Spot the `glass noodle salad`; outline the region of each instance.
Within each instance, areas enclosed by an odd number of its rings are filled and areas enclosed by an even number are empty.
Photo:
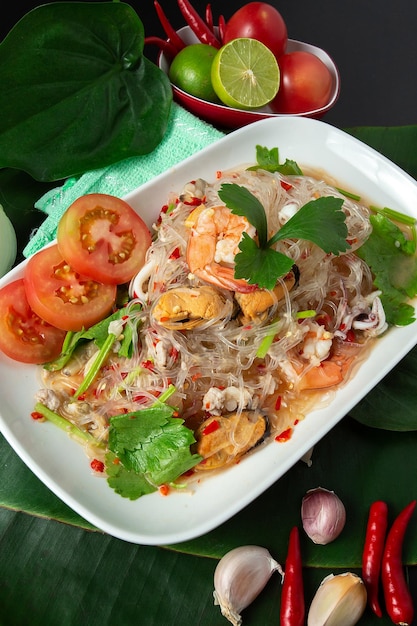
[[[111,488],[131,500],[156,490],[190,487],[194,479],[226,469],[274,438],[284,446],[295,427],[314,408],[328,404],[335,390],[348,381],[355,367],[365,358],[373,342],[391,326],[412,323],[414,310],[406,300],[414,294],[398,285],[392,287],[383,271],[375,273],[381,249],[388,250],[387,237],[391,237],[390,260],[379,265],[400,267],[402,259],[414,257],[414,225],[395,211],[368,208],[354,195],[337,188],[315,173],[304,174],[295,162],[279,163],[278,151],[257,147],[257,165],[239,165],[228,171],[218,172],[215,180],[194,179],[169,197],[154,227],[154,236],[143,267],[130,283],[126,303],[106,319],[84,332],[68,333],[61,357],[41,368],[42,383],[36,397],[36,412],[66,429],[84,445],[94,471],[106,477]]]

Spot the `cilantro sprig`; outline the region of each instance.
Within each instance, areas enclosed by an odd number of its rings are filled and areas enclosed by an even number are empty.
[[[381,300],[388,323],[399,326],[407,325],[415,321],[415,308],[406,301],[417,295],[417,259],[415,255],[415,241],[407,238],[399,227],[388,217],[381,212],[370,216],[372,232],[368,239],[356,252],[367,264],[373,272],[375,287],[381,291]],[[399,214],[395,212],[397,219]]]
[[[287,159],[282,163],[280,163],[279,156],[279,151],[277,147],[270,149],[257,144],[256,149],[256,156],[257,164],[248,168],[248,170],[255,170],[262,169],[271,172],[279,172],[284,175],[302,175],[302,171],[295,160]]]
[[[108,451],[106,455],[106,469],[109,486],[122,496],[133,500],[157,490],[158,486],[171,483],[202,460],[201,455],[191,453],[191,445],[195,442],[194,433],[184,425],[184,420],[178,417],[174,408],[165,403],[175,389],[172,385],[152,406],[134,412],[114,416],[110,420]]]
[[[235,277],[246,280],[251,284],[256,284],[261,288],[274,289],[278,278],[289,272],[293,264],[293,259],[272,248],[278,241],[288,239],[304,239],[312,242],[328,253],[338,254],[351,248],[347,241],[348,232],[342,207],[343,199],[331,196],[318,198],[307,203],[269,239],[266,212],[260,201],[245,187],[232,183],[224,183],[219,190],[219,197],[234,214],[245,217],[257,230],[257,241],[245,233],[239,245],[240,252],[235,256]]]

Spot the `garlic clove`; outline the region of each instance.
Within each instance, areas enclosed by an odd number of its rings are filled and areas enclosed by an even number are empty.
[[[354,626],[359,621],[365,610],[367,602],[367,594],[365,586],[361,578],[355,574],[350,572],[335,575],[331,574],[323,579],[311,603],[307,620],[307,626]]]
[[[332,491],[319,487],[318,488],[309,490],[303,498],[301,508],[301,512],[302,524],[305,532],[314,543],[321,545],[326,545],[338,537],[344,528],[346,520],[346,511],[343,503],[337,495]]]
[[[240,613],[256,598],[266,585],[274,571],[278,571],[283,577],[283,571],[279,563],[275,561],[267,549],[256,545],[248,545],[232,549],[221,558],[215,570],[214,577],[214,604],[220,606],[221,613],[235,626],[240,626],[242,619]]]

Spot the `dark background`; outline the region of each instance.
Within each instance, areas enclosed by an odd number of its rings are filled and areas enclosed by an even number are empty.
[[[289,37],[324,48],[333,58],[339,69],[341,77],[341,95],[333,110],[327,114],[324,120],[341,128],[353,126],[380,126],[407,125],[417,123],[417,0],[381,0],[369,2],[361,0],[270,0],[271,4],[279,10],[287,24]],[[37,6],[40,2],[24,0],[8,4],[0,21],[0,37],[4,37],[18,20],[29,10]],[[145,35],[165,35],[158,21],[152,0],[133,0],[129,3],[134,7],[145,25]],[[227,19],[244,4],[244,0],[210,0],[215,19],[221,12]],[[174,0],[159,0],[176,29],[186,24]],[[204,16],[206,2],[202,0],[193,0],[193,6]],[[153,60],[154,48],[146,51],[147,56]]]

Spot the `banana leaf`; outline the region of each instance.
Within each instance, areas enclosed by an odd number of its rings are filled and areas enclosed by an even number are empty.
[[[214,569],[220,557],[234,546],[252,543],[265,546],[279,562],[284,563],[289,532],[293,524],[301,527],[300,512],[301,498],[308,489],[319,486],[334,490],[345,503],[347,514],[346,526],[339,538],[326,546],[316,546],[302,533],[305,593],[307,608],[319,583],[328,573],[349,570],[359,572],[368,511],[372,501],[383,498],[389,504],[390,520],[417,494],[417,484],[413,479],[417,474],[417,440],[413,369],[416,356],[412,350],[391,375],[397,378],[383,380],[366,400],[366,407],[355,407],[313,450],[311,467],[301,461],[253,503],[220,527],[198,539],[173,546],[150,547],[133,545],[111,537],[93,527],[63,504],[23,464],[4,439],[0,438],[1,470],[0,497],[0,624],[7,626],[39,625],[46,626],[84,624],[104,626],[114,624],[121,626],[138,623],[142,626],[168,624],[221,626],[227,622],[213,602],[212,594]],[[413,176],[417,178],[417,127],[350,129],[351,134],[365,141],[396,162]],[[274,574],[264,591],[243,613],[245,626],[278,623],[281,587],[279,575]],[[387,410],[402,411],[407,432],[370,427],[365,419],[357,419],[361,410],[376,423]],[[414,518],[406,534],[403,558],[408,565],[417,565],[417,522]],[[392,623],[387,617],[377,618],[367,609],[359,624],[384,626]],[[409,583],[417,597],[417,567],[408,567]],[[380,393],[384,404],[377,402]]]
[[[1,584],[0,617],[2,626],[72,626],[84,624],[91,626],[115,625],[120,626],[156,626],[181,624],[181,626],[225,626],[229,624],[213,601],[213,576],[217,560],[172,552],[164,549],[133,545],[99,534],[3,509],[0,513]],[[242,613],[244,626],[278,624],[281,593],[281,576],[275,572],[257,599]],[[320,582],[330,572],[324,569],[309,568],[304,575],[304,592],[307,609]],[[360,622],[361,626],[388,626],[393,623],[386,617],[375,618],[367,608]],[[346,570],[332,570],[335,574]]]
[[[359,422],[375,428],[390,430],[413,431],[417,430],[417,349],[413,348],[380,383],[377,387],[372,390],[350,413]]]

